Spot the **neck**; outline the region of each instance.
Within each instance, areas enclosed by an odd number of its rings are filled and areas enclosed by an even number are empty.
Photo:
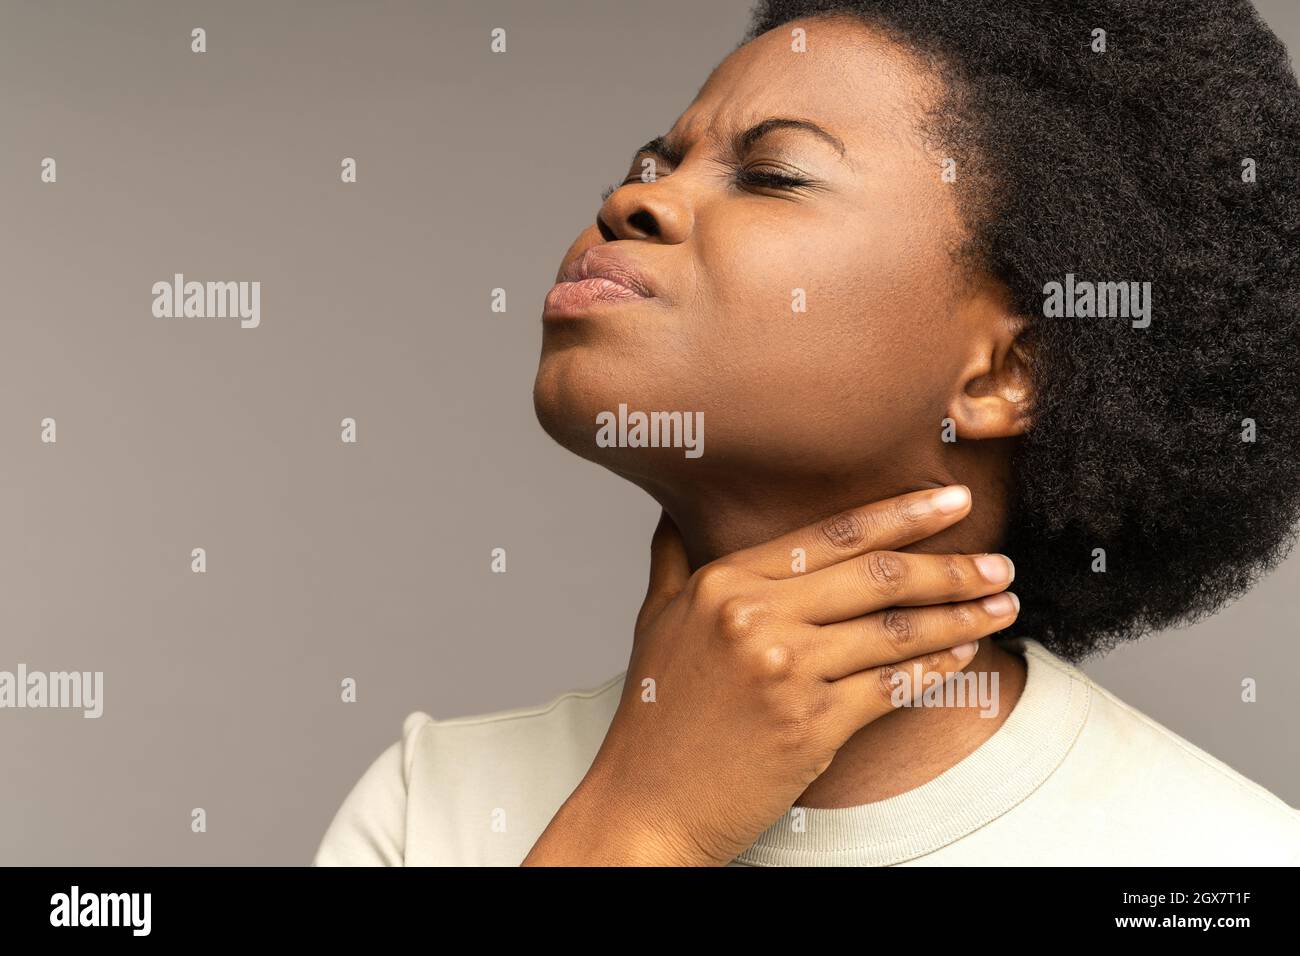
[[[1005,450],[985,447],[978,462],[972,457],[967,462],[983,466],[991,462],[998,467],[934,467],[915,470],[912,477],[900,478],[866,474],[847,477],[830,474],[766,475],[702,474],[688,482],[665,483],[624,475],[650,493],[670,516],[681,533],[692,570],[735,551],[757,545],[837,513],[910,492],[964,482],[972,491],[972,511],[954,526],[899,550],[928,553],[980,553],[994,551],[1001,547],[1006,520],[1009,473],[1005,467]],[[982,447],[999,443],[981,442]]]
[[[967,698],[967,706],[903,707],[863,727],[840,748],[830,766],[809,787],[796,803],[803,806],[833,808],[877,802],[919,787],[951,768],[983,744],[1006,720],[1024,688],[1027,671],[1024,659],[984,638],[978,653],[961,673],[975,675],[976,686],[989,689],[988,708]]]
[[[804,476],[786,482],[733,480],[716,489],[698,482],[681,496],[661,487],[647,488],[671,516],[681,533],[693,571],[720,556],[760,543],[842,511],[907,492],[960,481],[971,487],[973,507],[969,516],[945,531],[901,550],[930,553],[978,553],[996,551],[1001,544],[1007,503],[1005,473],[996,468],[973,471],[957,479],[935,470],[936,479],[847,483]],[[963,673],[975,675],[976,685],[991,692],[987,702],[960,707],[934,706],[900,708],[862,728],[841,747],[831,764],[804,793],[798,804],[811,807],[844,807],[879,801],[922,785],[960,761],[989,738],[1006,719],[1022,691],[1027,673],[1023,659],[985,639]]]

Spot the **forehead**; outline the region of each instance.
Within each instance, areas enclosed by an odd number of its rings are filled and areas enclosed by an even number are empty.
[[[838,135],[852,155],[855,143],[864,151],[882,138],[914,133],[923,112],[931,106],[938,89],[914,56],[879,31],[851,17],[833,16],[794,20],[763,34],[733,52],[716,68],[672,129],[672,139],[687,143],[745,127],[769,115],[791,116],[812,121]]]

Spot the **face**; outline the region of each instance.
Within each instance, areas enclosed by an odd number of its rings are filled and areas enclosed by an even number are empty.
[[[804,475],[824,481],[869,471],[924,472],[939,451],[941,428],[970,368],[976,324],[963,318],[962,288],[949,253],[961,230],[951,185],[942,181],[942,155],[925,145],[916,125],[934,92],[904,51],[855,20],[819,18],[793,22],[757,38],[728,56],[664,137],[635,155],[628,176],[566,253],[557,278],[607,275],[558,285],[548,296],[543,319],[543,348],[534,394],[539,421],[555,439],[573,451],[647,486],[731,476]],[[600,412],[617,412],[621,403],[630,411],[704,413],[704,453],[691,459],[679,448],[600,447],[596,439]],[[806,30],[806,52],[792,50],[793,28]]]

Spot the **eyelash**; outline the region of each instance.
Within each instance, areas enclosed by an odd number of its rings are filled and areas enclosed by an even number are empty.
[[[756,187],[791,190],[813,185],[815,181],[807,178],[769,171],[742,167],[733,172],[731,183],[739,188]],[[608,185],[601,193],[601,203],[605,202],[614,191],[636,180],[630,179],[621,183]]]

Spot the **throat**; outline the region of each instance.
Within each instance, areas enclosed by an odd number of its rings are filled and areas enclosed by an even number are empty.
[[[1027,672],[1025,659],[985,638],[975,658],[943,687],[922,691],[916,705],[900,707],[860,729],[840,749],[829,766],[801,795],[795,805],[813,808],[842,808],[883,801],[926,784],[976,751],[1004,724],[1024,689]],[[957,680],[964,683],[965,691],[955,687]]]

